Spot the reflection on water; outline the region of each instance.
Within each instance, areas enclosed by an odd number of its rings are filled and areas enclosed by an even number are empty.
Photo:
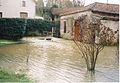
[[[38,38],[24,38],[24,40],[28,41],[31,43],[24,44],[20,44],[5,46],[0,48],[0,67],[3,68],[11,70],[11,71],[20,72],[26,73],[32,80],[33,78],[36,82],[43,83],[51,83],[49,82],[56,83],[71,83],[88,82],[107,81],[114,82],[118,81],[119,77],[118,76],[119,69],[118,71],[118,65],[116,53],[116,47],[106,47],[100,54],[97,61],[96,70],[94,73],[88,72],[86,70],[86,66],[82,57],[79,53],[78,50],[73,41],[71,41],[60,39],[53,38],[53,41],[41,40]],[[28,63],[27,62],[27,58],[29,58]]]

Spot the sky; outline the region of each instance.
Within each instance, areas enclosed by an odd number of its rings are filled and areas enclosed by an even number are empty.
[[[85,5],[92,4],[90,3],[98,2],[107,3],[107,2],[108,1],[108,3],[114,4],[119,4],[120,2],[120,0],[90,0],[85,0]]]

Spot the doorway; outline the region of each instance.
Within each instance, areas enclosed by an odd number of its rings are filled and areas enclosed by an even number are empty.
[[[74,24],[74,40],[76,41],[80,41],[81,37],[80,39],[81,28],[80,30],[80,24],[79,20],[76,20]]]

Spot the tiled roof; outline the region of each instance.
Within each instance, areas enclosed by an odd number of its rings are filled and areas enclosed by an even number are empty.
[[[52,13],[55,14],[61,14],[66,12],[70,12],[70,11],[78,9],[75,7],[76,8],[71,7],[73,8],[53,8],[53,9]]]
[[[108,13],[112,13],[119,14],[119,5],[117,4],[113,4],[101,3],[96,2],[96,3],[90,5],[92,5],[91,10],[94,11],[104,12]],[[88,8],[90,6],[89,4]]]
[[[76,7],[72,8],[58,9],[53,9],[53,14],[59,14],[60,16],[67,15],[80,12],[89,10],[98,12],[111,13],[115,14],[119,14],[119,5],[117,4],[112,4],[102,3],[96,2],[94,3],[93,3],[84,7]]]

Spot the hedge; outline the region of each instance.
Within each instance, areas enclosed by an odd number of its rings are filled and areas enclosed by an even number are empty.
[[[12,18],[13,19],[7,18],[3,18],[1,19],[0,20],[0,38],[4,39],[8,39],[17,40],[21,38],[22,38],[23,34],[24,26],[24,19],[20,19]]]
[[[1,38],[4,39],[16,40],[20,39],[26,35],[28,35],[29,32],[33,32],[37,30],[38,31],[40,32],[38,33],[42,33],[44,31],[51,31],[52,26],[54,26],[58,28],[59,28],[58,25],[58,23],[48,21],[39,19],[29,19],[15,18],[4,18],[0,19],[0,40]]]

